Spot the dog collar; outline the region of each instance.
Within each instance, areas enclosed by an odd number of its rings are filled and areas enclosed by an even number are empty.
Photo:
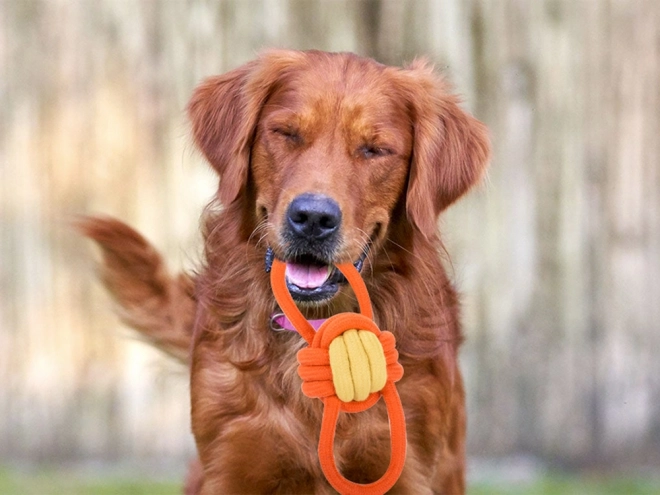
[[[297,330],[289,319],[282,313],[273,313],[270,318],[270,326],[271,330],[278,332],[285,331],[290,331],[297,332]],[[313,319],[308,321],[316,331],[327,319]]]

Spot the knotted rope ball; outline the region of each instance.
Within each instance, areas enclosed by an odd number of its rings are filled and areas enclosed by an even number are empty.
[[[370,393],[378,392],[384,388],[387,378],[387,368],[383,349],[375,334],[365,330],[350,329],[333,339],[329,347],[330,366],[332,371],[333,382],[337,396],[342,402],[361,401],[366,399]]]

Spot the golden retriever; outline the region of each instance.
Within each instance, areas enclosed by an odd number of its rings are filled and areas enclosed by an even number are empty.
[[[465,396],[456,357],[461,339],[458,299],[439,256],[442,247],[437,228],[438,215],[480,180],[489,159],[489,143],[485,127],[462,109],[444,81],[422,60],[403,68],[390,67],[349,53],[273,50],[232,71],[205,81],[195,90],[188,108],[195,143],[220,177],[218,193],[203,215],[204,261],[196,274],[169,276],[159,255],[139,234],[116,220],[89,217],[80,224],[84,232],[100,244],[104,252],[103,278],[121,307],[125,320],[162,348],[190,364],[192,427],[199,454],[186,490],[205,494],[256,493],[335,493],[321,472],[317,452],[323,403],[302,395],[295,354],[306,344],[296,332],[281,330],[271,319],[278,312],[264,264],[273,256],[286,263],[288,289],[307,318],[320,319],[357,308],[351,289],[333,265],[349,261],[360,267],[371,297],[377,325],[394,333],[405,375],[397,385],[405,411],[408,439],[406,466],[391,493],[461,494],[465,489]],[[381,477],[389,462],[389,425],[383,401],[364,413],[340,415],[334,454],[344,477],[367,484]]]

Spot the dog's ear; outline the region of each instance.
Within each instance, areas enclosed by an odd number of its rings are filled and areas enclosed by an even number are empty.
[[[225,74],[207,79],[196,88],[188,105],[188,115],[192,125],[192,131],[195,143],[220,176],[219,198],[223,204],[228,205],[237,198],[246,184],[247,180],[251,148],[260,111],[277,81],[284,76],[290,67],[299,62],[303,54],[299,52],[285,50],[273,50],[265,52],[257,59]]]
[[[231,203],[239,194],[247,179],[249,155],[249,144],[255,123],[258,108],[251,108],[259,103],[254,101],[250,106],[250,99],[246,93],[246,84],[250,73],[255,69],[256,63],[252,62],[220,76],[212,77],[206,80],[196,88],[188,106],[188,114],[191,122],[193,136],[197,146],[220,176],[220,200],[225,204]]]
[[[413,122],[414,142],[406,200],[407,215],[412,224],[428,238],[436,232],[438,215],[443,210],[469,190],[482,176],[489,160],[490,145],[486,127],[459,107],[458,98],[449,92],[446,84],[424,60],[418,60],[400,72],[404,77],[407,98],[410,103]]]

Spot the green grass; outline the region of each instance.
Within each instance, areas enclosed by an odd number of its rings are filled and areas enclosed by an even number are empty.
[[[471,485],[468,491],[468,495],[655,495],[660,494],[660,480],[654,481],[650,480],[622,478],[566,476],[548,476],[536,481],[515,483],[511,482],[490,483],[486,482]]]
[[[181,495],[181,481],[160,482],[152,479],[141,479],[103,474],[81,473],[76,471],[44,470],[27,471],[21,470],[0,469],[0,494],[7,495]],[[525,482],[492,482],[484,481],[471,484],[467,495],[660,495],[660,480],[608,477],[551,475],[535,481]]]
[[[128,477],[101,475],[93,476],[47,470],[41,470],[34,472],[30,472],[7,470],[0,470],[0,494],[5,495],[143,495],[179,495],[183,492],[181,486],[183,480],[176,482],[162,482],[154,480],[145,480]]]

